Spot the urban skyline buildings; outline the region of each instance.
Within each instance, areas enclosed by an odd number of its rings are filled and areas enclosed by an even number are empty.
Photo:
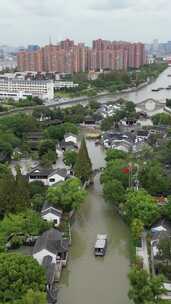
[[[118,41],[111,41],[100,39],[94,40],[92,43],[92,47],[88,47],[83,43],[76,44],[73,40],[67,39],[55,45],[51,44],[31,50],[24,50],[17,53],[17,66],[19,71],[53,72],[62,73],[72,73],[105,70],[126,70],[129,68],[138,68],[146,63],[145,47],[143,43],[133,43]]]

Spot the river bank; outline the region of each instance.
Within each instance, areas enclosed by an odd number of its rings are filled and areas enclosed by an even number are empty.
[[[108,98],[112,100],[122,98],[121,95],[124,94],[138,93],[141,90],[147,87],[154,82],[155,82],[156,79],[151,80],[143,82],[137,87],[130,88],[125,90],[121,90],[113,94],[107,92],[103,93],[101,93],[93,97],[84,96],[73,98],[62,98],[57,101],[48,102],[43,105],[48,108],[53,108],[60,107],[62,108],[68,106],[72,106],[78,104],[85,104],[85,105],[93,98],[97,99],[98,100],[102,103],[101,99],[104,99],[104,103],[106,98]],[[1,112],[0,113],[0,117],[6,116],[19,113],[32,113],[36,108],[37,110],[42,108],[42,105],[38,106],[31,106],[16,108],[7,111]]]

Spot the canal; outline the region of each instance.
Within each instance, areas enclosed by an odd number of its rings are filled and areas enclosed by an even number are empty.
[[[165,71],[161,73],[157,79],[153,82],[145,87],[138,90],[137,91],[126,94],[120,94],[120,97],[122,97],[126,99],[127,100],[131,100],[137,104],[138,103],[150,98],[158,100],[164,100],[167,98],[171,98],[171,90],[167,90],[166,88],[170,85],[171,85],[171,77],[168,77],[168,74],[171,74],[171,67],[168,67]],[[163,88],[163,89],[157,92],[152,91],[153,89],[157,89],[159,88]]]
[[[101,176],[97,175],[94,181],[94,185],[88,191],[88,195],[86,201],[77,215],[72,227],[72,235],[73,239],[69,262],[62,275],[58,299],[60,304],[96,304],[128,304],[129,302],[127,294],[128,292],[128,280],[127,276],[129,269],[129,236],[128,229],[122,220],[108,204],[103,200],[102,189],[99,179]],[[93,141],[87,141],[87,145],[94,169],[101,167],[105,165],[105,153],[102,147],[96,146]],[[93,254],[93,247],[98,233],[106,233],[108,236],[108,244],[107,253],[104,258],[95,258]]]
[[[116,94],[100,97],[98,97],[98,101],[101,103],[106,103],[112,101],[116,101],[121,98],[125,99],[126,100],[132,101],[136,104],[137,104],[147,99],[151,98],[157,100],[165,100],[166,98],[171,99],[171,90],[167,90],[166,88],[170,85],[171,85],[171,77],[168,77],[169,74],[171,74],[171,67],[169,67],[164,71],[163,71],[155,81],[144,87],[135,91],[127,93],[122,93]],[[78,104],[79,103],[83,105],[87,105],[88,101],[84,101],[82,102],[78,102],[70,104],[67,104],[62,106],[63,108]],[[153,89],[157,89],[158,88],[163,88],[163,89],[157,92],[152,91]]]

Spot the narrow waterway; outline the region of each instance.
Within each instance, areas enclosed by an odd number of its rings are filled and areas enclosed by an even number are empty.
[[[95,177],[95,183],[88,191],[88,195],[86,201],[77,215],[72,228],[72,233],[73,239],[69,262],[63,273],[60,284],[59,299],[59,304],[97,304],[128,304],[129,302],[127,295],[128,291],[128,280],[127,276],[129,269],[129,235],[127,226],[123,222],[121,218],[114,212],[113,208],[109,207],[104,200],[102,194],[102,188],[99,179],[99,175]],[[106,165],[104,159],[105,155],[103,149],[100,147],[95,146],[94,141],[87,141],[88,150],[93,163],[93,167],[96,168]],[[95,258],[93,254],[93,247],[98,233],[106,233],[108,236],[108,244],[107,253],[104,258]]]

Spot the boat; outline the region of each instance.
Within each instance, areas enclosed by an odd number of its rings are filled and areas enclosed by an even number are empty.
[[[159,89],[152,89],[153,92],[157,92],[161,90]]]
[[[170,85],[165,89],[170,90],[171,90],[171,85]]]
[[[168,77],[171,77],[171,74],[168,74]]]
[[[94,255],[97,256],[103,256],[101,257],[105,256],[107,245],[107,235],[105,234],[98,234],[97,237],[96,242],[94,248]]]

